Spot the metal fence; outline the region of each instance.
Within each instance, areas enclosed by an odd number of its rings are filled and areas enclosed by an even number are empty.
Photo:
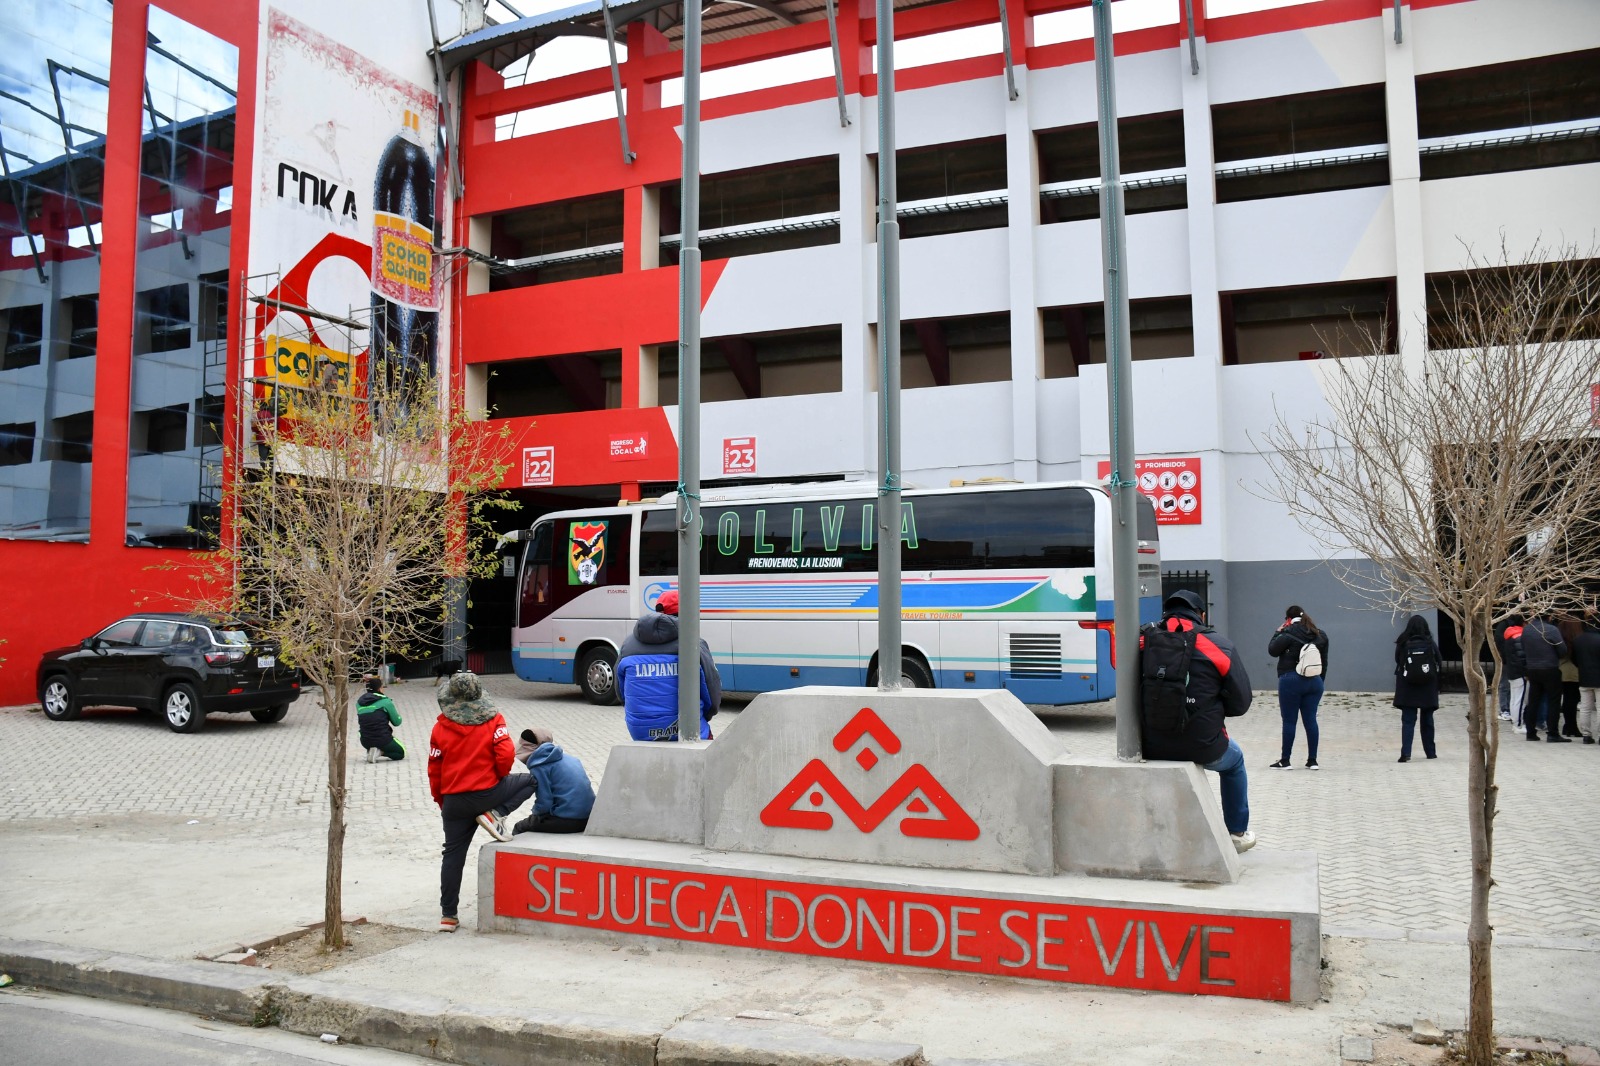
[[[1211,607],[1209,592],[1211,580],[1209,570],[1197,570],[1195,571],[1165,571],[1162,575],[1162,603],[1178,590],[1187,590],[1196,593],[1201,599],[1209,614]]]

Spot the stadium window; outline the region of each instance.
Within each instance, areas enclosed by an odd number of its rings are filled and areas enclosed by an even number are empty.
[[[36,429],[36,422],[0,424],[0,466],[24,465],[32,462]]]
[[[1387,119],[1384,86],[1372,85],[1214,105],[1212,115],[1217,202],[1224,203],[1382,185],[1389,183]]]
[[[1044,378],[1075,377],[1083,365],[1105,362],[1105,328],[1103,303],[1041,308],[1044,345]],[[1136,361],[1188,357],[1194,353],[1192,303],[1189,296],[1130,300],[1130,326],[1131,358]]]
[[[1461,333],[1456,323],[1457,308],[1475,289],[1484,296],[1517,294],[1525,305],[1536,306],[1550,313],[1543,314],[1534,325],[1539,334],[1552,340],[1589,341],[1600,340],[1600,314],[1595,313],[1593,303],[1583,298],[1560,300],[1541,298],[1540,294],[1562,293],[1569,283],[1559,271],[1594,270],[1597,264],[1575,262],[1567,264],[1543,264],[1488,268],[1483,270],[1430,274],[1426,277],[1428,346],[1430,350],[1449,350],[1480,346],[1484,343],[1481,331],[1476,338]]]
[[[1373,354],[1374,346],[1389,352],[1397,350],[1397,325],[1394,313],[1394,278],[1233,292],[1220,294],[1224,364],[1237,365]]]
[[[191,327],[189,289],[187,284],[180,283],[141,291],[138,295],[139,332],[145,335],[145,343],[135,349],[143,354],[186,350],[191,344]]]
[[[910,389],[1011,380],[1011,330],[1009,312],[903,321],[901,341],[901,381],[903,389]],[[876,374],[870,386],[876,390]]]
[[[608,351],[573,353],[497,362],[490,367],[487,385],[487,399],[490,416],[494,418],[522,417],[609,409],[621,406],[621,351],[613,349]]]
[[[1527,61],[1450,71],[1418,78],[1416,89],[1421,178],[1427,180],[1586,163],[1600,160],[1600,53],[1600,49],[1541,57]]]
[[[498,263],[491,265],[490,291],[621,273],[623,257],[623,194],[619,191],[595,196],[535,205],[495,214],[491,218],[490,253]]]
[[[43,331],[42,305],[35,304],[7,308],[0,312],[4,320],[3,330],[4,348],[0,355],[0,370],[10,370],[37,365],[40,361]]]
[[[985,229],[1003,228],[1008,225],[1006,150],[1003,137],[903,149],[896,152],[899,235],[904,239]],[[874,154],[871,161],[875,170],[877,158]]]
[[[838,325],[709,338],[702,339],[701,393],[703,403],[808,394],[832,393],[842,391],[842,328]],[[674,403],[678,387],[678,350],[675,343],[658,349],[658,396]]]
[[[717,259],[839,243],[839,169],[837,156],[825,156],[730,172],[704,175],[701,180],[700,243],[704,259]],[[681,183],[673,182],[658,187],[662,265],[676,264],[681,243]]]
[[[1186,207],[1185,149],[1182,113],[1177,111],[1121,118],[1118,122],[1119,160],[1123,180],[1125,212],[1131,215]],[[1040,175],[1040,221],[1046,224],[1099,218],[1100,167],[1098,130],[1094,122],[1039,131],[1036,136]]]

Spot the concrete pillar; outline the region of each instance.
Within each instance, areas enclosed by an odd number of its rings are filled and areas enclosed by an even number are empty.
[[[1038,481],[1039,380],[1043,373],[1043,329],[1037,305],[1035,244],[1039,225],[1039,183],[1036,140],[1033,134],[1030,111],[1031,91],[1027,67],[1016,63],[1014,72],[1019,96],[1005,105],[1008,206],[1008,281],[1010,328],[1013,477],[1024,482]],[[1025,41],[1013,25],[1013,55],[1018,59],[1026,55]]]
[[[1396,264],[1396,298],[1393,312],[1398,326],[1399,351],[1409,363],[1420,362],[1426,350],[1426,292],[1415,79],[1413,44],[1416,24],[1407,5],[1400,9],[1402,43],[1395,43],[1395,9],[1390,5],[1383,5],[1387,121],[1389,134],[1389,162],[1394,221]]]
[[[488,408],[487,385],[490,365],[481,363],[475,364],[463,362],[463,401],[468,412],[483,412]],[[491,219],[487,216],[468,217],[466,226],[467,246],[473,250],[488,255],[491,250]],[[490,292],[490,270],[486,264],[468,258],[466,268],[465,293],[469,297]],[[467,353],[462,353],[464,360]]]
[[[860,22],[847,7],[841,7],[839,18],[842,63],[847,91],[846,102],[853,123],[841,138],[839,165],[841,268],[845,275],[841,290],[845,296],[840,308],[842,401],[846,408],[857,408],[862,429],[851,464],[853,472],[865,474],[876,467],[875,333],[870,321],[875,317],[875,284],[876,169],[869,158],[876,129],[864,120],[864,113],[876,104],[855,92],[860,80],[852,65],[853,55],[859,61]]]

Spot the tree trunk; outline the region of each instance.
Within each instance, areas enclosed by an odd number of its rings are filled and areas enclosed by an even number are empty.
[[[342,865],[345,830],[346,766],[348,723],[348,663],[340,663],[335,666],[332,693],[324,686],[323,695],[328,727],[328,791],[330,800],[326,861],[323,947],[329,951],[344,948],[342,921]]]
[[[1472,870],[1470,916],[1468,934],[1469,960],[1469,1004],[1465,1051],[1467,1066],[1493,1066],[1495,1044],[1493,1011],[1492,952],[1493,929],[1489,922],[1489,898],[1492,885],[1493,827],[1497,790],[1493,780],[1498,747],[1498,725],[1490,710],[1483,669],[1475,654],[1487,634],[1474,619],[1465,624],[1462,642],[1469,703],[1468,806]]]

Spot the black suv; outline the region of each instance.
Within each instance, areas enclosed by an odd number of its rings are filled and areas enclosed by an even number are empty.
[[[76,719],[84,706],[111,705],[161,711],[172,731],[198,732],[207,713],[250,713],[258,722],[280,722],[300,690],[300,671],[279,665],[277,644],[259,639],[249,625],[232,618],[186,614],[142,613],[119,620],[77,645],[44,653],[37,672],[38,693],[46,717],[56,721]]]

